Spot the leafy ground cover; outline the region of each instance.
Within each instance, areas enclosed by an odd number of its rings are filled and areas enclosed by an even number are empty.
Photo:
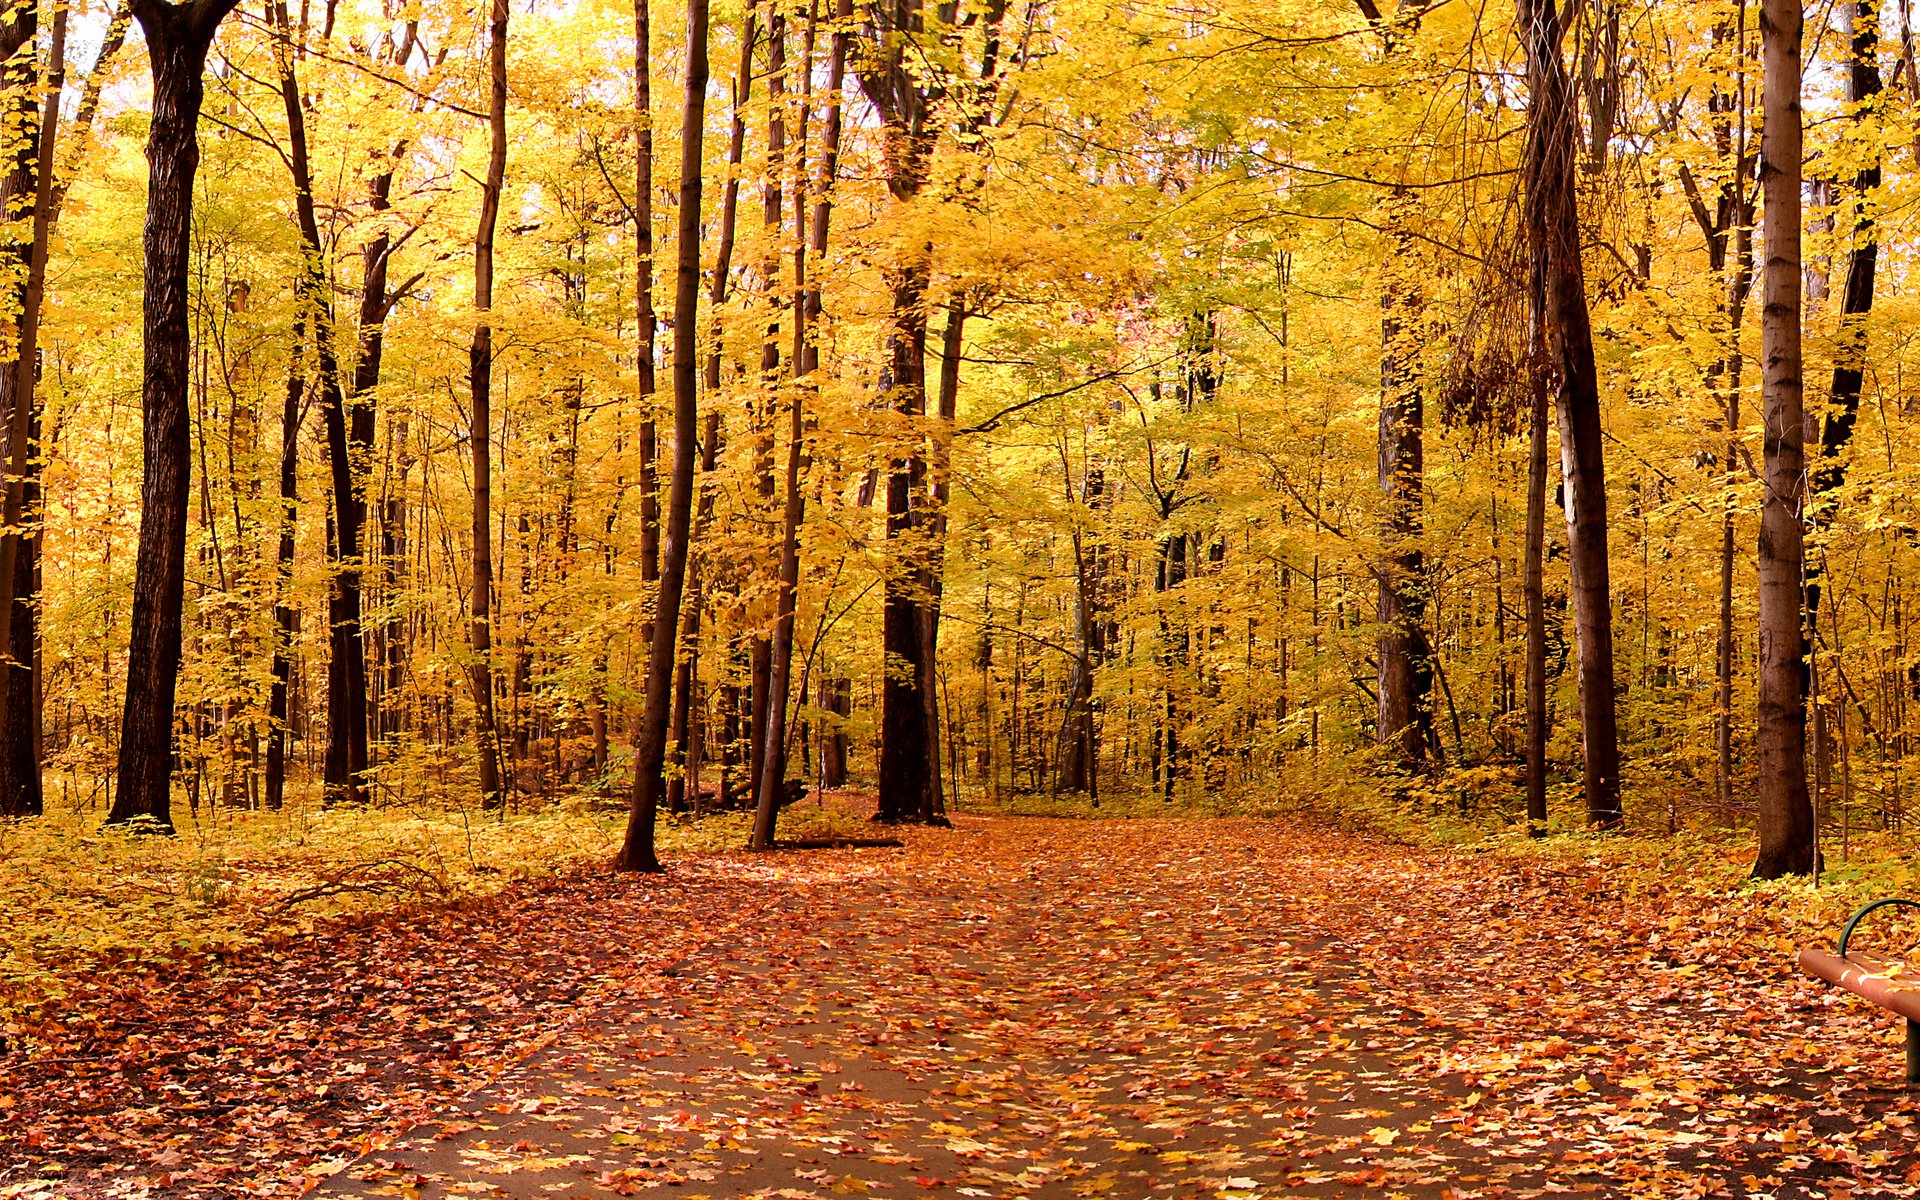
[[[612,857],[625,817],[624,808],[579,797],[563,805],[495,813],[395,808],[331,809],[305,801],[275,812],[219,808],[181,817],[176,838],[102,829],[97,810],[62,810],[30,822],[0,822],[0,993],[0,1015],[15,1021],[9,1034],[50,1006],[59,1006],[74,988],[90,988],[98,972],[176,971],[202,956],[218,959],[383,913],[478,900],[523,883],[591,869]],[[682,855],[712,852],[746,843],[748,815],[723,813],[663,822],[660,841],[667,852]],[[791,837],[843,836],[865,830],[840,807],[805,803],[787,813],[786,832]]]
[[[1893,1019],[1795,973],[1791,951],[1827,936],[1852,898],[1842,889],[1739,887],[1733,849],[1609,842],[1424,849],[1303,818],[1106,821],[963,816],[957,830],[911,832],[905,849],[684,856],[666,878],[618,879],[594,871],[506,881],[489,894],[351,916],[245,948],[76,980],[58,1006],[14,1021],[0,1066],[0,1196],[455,1196],[1068,1197],[1501,1196],[1545,1194],[1781,1197],[1910,1195],[1920,1178]]]

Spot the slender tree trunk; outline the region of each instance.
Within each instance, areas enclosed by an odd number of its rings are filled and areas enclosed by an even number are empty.
[[[766,169],[763,185],[763,227],[768,245],[762,266],[771,311],[762,346],[760,385],[762,401],[754,406],[752,448],[758,500],[770,522],[776,493],[774,470],[775,429],[774,419],[780,374],[780,305],[772,302],[779,289],[780,256],[777,251],[784,215],[783,177],[786,148],[786,22],[777,4],[770,10],[767,33],[769,106]],[[764,601],[757,597],[748,605],[751,616],[750,659],[749,795],[757,805],[770,735],[773,645],[764,627]]]
[[[675,676],[674,697],[669,743],[681,767],[666,789],[669,811],[701,811],[698,777],[703,742],[691,736],[695,731],[692,719],[698,670],[701,625],[705,601],[702,563],[699,555],[690,555],[686,582],[683,590],[681,648]],[[701,482],[698,506],[689,541],[690,547],[702,544],[711,522],[718,490],[713,480],[721,447],[720,413],[713,409],[706,414],[699,452],[698,478]]]
[[[819,287],[807,274],[808,247],[818,263],[826,250],[841,129],[840,112],[847,42],[846,33],[836,30],[829,51],[828,105],[821,166],[814,190],[815,202],[810,225],[797,182],[804,177],[804,161],[796,162],[794,207],[797,248],[793,258],[793,383],[788,415],[788,452],[785,470],[775,630],[770,656],[766,732],[751,845],[758,849],[771,849],[787,765],[787,731],[799,570],[799,534],[804,514],[803,474],[807,468],[805,402],[818,362],[818,351],[809,334],[819,299]],[[811,10],[803,44],[802,79],[811,81],[814,25]],[[802,106],[800,128],[802,153],[806,128],[806,108]]]
[[[170,793],[173,758],[173,705],[181,660],[186,530],[190,492],[191,448],[188,414],[190,372],[189,251],[194,179],[199,161],[197,123],[203,95],[202,71],[213,34],[236,0],[198,0],[177,7],[158,0],[134,0],[132,7],[146,37],[154,88],[148,147],[150,172],[144,245],[143,389],[144,457],[142,504],[116,792],[107,823],[120,825],[142,817],[160,830],[172,830]]]
[[[882,694],[882,730],[876,819],[892,822],[928,822],[935,816],[931,793],[937,739],[927,720],[924,612],[930,598],[925,593],[924,547],[915,535],[922,530],[920,506],[914,504],[915,491],[924,486],[924,470],[918,451],[910,450],[893,461],[887,479],[887,516],[885,530],[890,553],[883,604],[884,680]],[[926,264],[917,259],[893,270],[888,362],[877,389],[911,425],[925,415],[924,363]]]
[[[1847,448],[1853,433],[1861,397],[1867,348],[1866,319],[1873,305],[1878,252],[1876,228],[1869,209],[1872,193],[1880,186],[1882,171],[1877,143],[1878,123],[1872,120],[1872,101],[1883,91],[1878,66],[1878,14],[1873,6],[1859,0],[1842,6],[1849,27],[1851,60],[1848,75],[1848,98],[1857,138],[1871,157],[1855,176],[1853,187],[1853,229],[1836,340],[1830,401],[1821,418],[1819,454],[1809,479],[1808,526],[1831,520],[1832,495],[1845,481]],[[1821,559],[1807,562],[1806,601],[1808,631],[1817,630],[1823,571]]]
[[[506,107],[506,57],[509,8],[507,0],[493,0],[490,34],[490,153],[474,247],[475,307],[479,314],[470,351],[471,434],[473,467],[472,584],[470,643],[480,789],[483,807],[494,808],[504,804],[500,766],[500,748],[495,715],[492,658],[491,400],[493,350],[490,320],[494,269],[494,242],[507,150]]]
[[[1530,86],[1527,226],[1540,268],[1550,361],[1556,377],[1569,534],[1569,561],[1578,648],[1587,813],[1590,825],[1608,829],[1622,822],[1614,684],[1603,443],[1597,375],[1580,252],[1580,226],[1576,200],[1573,96],[1559,47],[1566,28],[1553,0],[1527,0],[1516,12],[1528,50]]]
[[[0,643],[12,661],[0,665],[0,720],[5,722],[0,747],[0,816],[38,815],[43,807],[40,768],[37,590],[38,566],[38,472],[32,448],[37,436],[37,343],[50,234],[55,212],[53,172],[41,166],[55,161],[68,14],[63,6],[54,10],[43,97],[36,97],[32,55],[19,53],[31,44],[37,19],[32,3],[19,8],[0,36],[1,61],[20,63],[20,72],[8,70],[3,83],[9,95],[18,97],[18,143],[4,191],[7,217],[17,220],[32,212],[30,240],[15,252],[26,268],[17,295],[16,360],[0,374],[0,409],[7,413],[6,482],[0,522]]]
[[[1803,566],[1804,436],[1801,346],[1801,10],[1797,0],[1763,0],[1761,22],[1765,75],[1761,167],[1764,190],[1765,250],[1763,348],[1764,489],[1758,550],[1759,620],[1757,757],[1759,849],[1753,872],[1758,879],[1811,873],[1817,868],[1816,833],[1806,774]]]
[[[269,809],[278,810],[283,806],[289,733],[288,707],[292,670],[292,642],[296,615],[291,603],[298,498],[297,485],[297,450],[306,384],[303,363],[305,317],[296,317],[291,339],[292,361],[284,394],[279,475],[280,512],[277,524],[276,587],[274,611],[275,635],[271,664],[265,803]]]
[[[636,160],[634,218],[636,229],[636,360],[639,402],[643,418],[640,434],[641,541],[641,569],[643,584],[653,585],[659,576],[659,505],[657,471],[658,437],[653,411],[656,378],[654,358],[657,338],[657,318],[654,305],[653,167],[654,145],[651,97],[649,0],[634,0]]]
[[[660,871],[654,840],[672,701],[671,689],[680,614],[687,569],[698,414],[698,322],[703,133],[708,72],[708,6],[706,0],[689,0],[687,53],[673,335],[674,444],[659,592],[647,669],[645,708],[639,732],[629,820],[616,868],[633,871]]]
[[[1546,751],[1549,738],[1548,719],[1544,586],[1545,516],[1549,465],[1548,438],[1549,386],[1543,369],[1545,350],[1544,312],[1536,307],[1534,347],[1539,358],[1529,417],[1529,460],[1525,539],[1524,581],[1526,630],[1527,792],[1526,808],[1530,836],[1544,836],[1548,820]],[[1535,272],[1534,299],[1540,301],[1540,272]]]
[[[313,337],[319,391],[333,493],[334,562],[328,597],[329,637],[328,737],[323,772],[325,802],[364,804],[368,751],[367,692],[361,586],[365,505],[354,470],[355,453],[339,365],[333,344],[334,326],[330,284],[314,201],[303,103],[296,72],[294,35],[283,0],[276,0],[273,15],[277,30],[280,87],[289,130],[288,160],[295,188],[295,214],[302,241],[304,269],[299,290]]]

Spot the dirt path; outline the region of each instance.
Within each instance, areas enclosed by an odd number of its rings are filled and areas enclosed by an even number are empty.
[[[807,882],[804,865],[768,870],[791,890],[739,938],[708,947],[590,1014],[571,1032],[445,1117],[327,1183],[321,1194],[594,1198],[671,1190],[687,1197],[1171,1197],[1611,1195],[1909,1195],[1903,1097],[1868,1092],[1848,1101],[1809,1068],[1755,1070],[1765,1057],[1793,1062],[1801,1045],[1774,1024],[1720,1011],[1709,988],[1673,987],[1616,920],[1582,929],[1612,902],[1597,887],[1555,896],[1509,930],[1499,914],[1541,887],[1527,875],[1288,822],[1063,823],[999,820],[918,838],[910,851],[840,855],[861,865],[830,882]],[[1759,1009],[1805,993],[1790,975],[1746,982]],[[1871,1025],[1850,1009],[1835,1024]]]
[[[1865,1197],[1915,1194],[1914,1101],[1900,1088],[1893,1022],[1796,976],[1766,893],[1702,896],[1594,865],[1415,849],[1301,820],[1079,822],[964,818],[960,830],[910,832],[906,849],[726,856],[676,864],[667,878],[582,877],[473,907],[418,914],[174,977],[127,984],[0,1055],[0,1198],[323,1196],[445,1197],[904,1197],[1170,1198],[1613,1196]]]

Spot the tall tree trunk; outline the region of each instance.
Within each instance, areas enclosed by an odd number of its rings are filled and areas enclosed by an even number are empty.
[[[1566,28],[1553,0],[1526,0],[1516,11],[1528,52],[1530,101],[1527,164],[1527,229],[1540,270],[1550,364],[1556,377],[1569,534],[1569,560],[1578,647],[1586,803],[1589,823],[1605,829],[1622,821],[1614,683],[1603,442],[1596,367],[1584,281],[1576,190],[1576,143],[1571,85],[1559,49]]]
[[[669,744],[674,747],[681,769],[668,785],[666,794],[670,811],[702,811],[697,778],[704,743],[691,735],[697,731],[692,721],[704,598],[701,559],[691,554],[683,593],[681,645],[676,669]],[[698,456],[700,495],[689,541],[689,547],[703,543],[711,522],[718,490],[713,480],[721,447],[720,413],[713,409],[706,414]]]
[[[928,822],[935,816],[931,792],[938,740],[927,719],[924,619],[929,598],[925,593],[924,547],[918,538],[923,510],[915,502],[915,493],[924,486],[924,468],[918,452],[910,449],[891,463],[887,481],[886,537],[890,551],[883,601],[884,672],[877,819],[892,822]],[[928,270],[923,260],[916,259],[892,270],[888,364],[881,377],[879,391],[912,428],[925,413],[925,386],[921,373],[926,333],[925,298]]]
[[[160,830],[172,831],[170,789],[173,760],[173,705],[181,661],[186,529],[190,490],[191,450],[188,415],[190,371],[189,250],[194,180],[199,160],[197,123],[203,96],[202,71],[214,32],[237,0],[196,0],[178,7],[159,0],[133,0],[132,8],[145,33],[153,79],[147,212],[144,236],[143,371],[144,459],[142,503],[116,793],[107,823],[120,825],[143,817]]]
[[[636,359],[639,403],[643,417],[640,434],[641,542],[641,570],[643,585],[653,585],[659,574],[659,506],[657,472],[657,427],[653,414],[656,379],[654,359],[657,335],[657,318],[654,305],[653,166],[654,144],[651,96],[649,0],[634,0],[636,159],[634,217],[636,232]]]
[[[361,248],[362,280],[357,332],[358,355],[346,401],[346,429],[352,462],[371,461],[375,418],[374,405],[383,365],[385,322],[393,307],[422,277],[417,274],[396,289],[390,285],[391,258],[406,236],[396,239],[384,225]],[[388,435],[397,457],[397,483],[384,504],[380,522],[382,570],[390,602],[405,574],[407,555],[407,512],[406,487],[411,459],[408,421],[401,415]],[[410,651],[410,632],[405,619],[390,620],[380,636],[375,677],[383,697],[397,697],[403,685]],[[394,172],[390,165],[398,160],[408,144],[402,139],[387,158],[388,169],[378,171],[368,182],[368,208],[376,214],[390,212]],[[373,736],[388,737],[400,729],[400,715],[391,699],[374,700],[369,693],[368,704]],[[417,26],[410,21],[397,45],[384,56],[389,65],[406,64],[417,41]],[[359,594],[366,577],[366,563],[360,563],[352,580],[358,617]],[[358,517],[364,523],[365,503],[359,504]]]
[[[780,373],[780,304],[773,303],[779,287],[780,258],[778,250],[784,215],[783,172],[786,153],[786,20],[776,4],[769,13],[767,43],[769,104],[766,167],[763,185],[763,224],[767,245],[761,270],[767,286],[770,313],[763,341],[760,369],[761,401],[755,405],[752,451],[759,503],[764,510],[772,510],[776,494],[773,459],[775,446],[774,412]],[[750,659],[749,795],[757,803],[770,733],[773,643],[764,627],[764,600],[756,596],[748,605],[751,616]],[[771,522],[772,511],[763,514]]]
[[[6,216],[16,221],[32,213],[30,241],[12,251],[26,266],[16,294],[16,357],[0,375],[0,411],[7,413],[6,484],[0,510],[0,646],[11,659],[0,667],[0,816],[37,815],[43,809],[40,769],[37,591],[38,565],[38,470],[32,453],[38,427],[35,387],[38,373],[37,344],[50,233],[54,217],[53,172],[41,166],[55,162],[68,14],[64,7],[55,7],[43,98],[38,96],[30,48],[37,19],[34,5],[26,3],[0,31],[0,60],[20,65],[6,72],[3,89],[18,102],[12,167],[4,186]]]
[[[877,820],[928,822],[937,817],[938,735],[929,722],[934,709],[925,693],[930,666],[926,659],[927,566],[924,551],[925,465],[916,443],[898,452],[888,468],[886,535],[889,561],[884,582],[882,637],[884,653]],[[915,0],[890,0],[870,7],[872,48],[859,78],[882,123],[882,171],[898,211],[904,214],[923,188],[934,141],[929,115],[942,93],[908,65],[905,55],[913,34],[924,31],[922,10]],[[924,370],[929,272],[925,245],[901,247],[883,273],[891,299],[887,323],[886,356],[876,391],[905,421],[910,441],[917,442],[926,408]]]
[[[491,402],[493,347],[490,321],[494,268],[494,242],[507,150],[506,107],[506,56],[509,8],[507,0],[493,0],[489,43],[490,85],[489,111],[490,151],[474,247],[475,307],[479,314],[470,351],[471,434],[473,471],[472,584],[470,642],[480,789],[483,807],[492,808],[504,804],[500,766],[500,747],[495,714],[492,657]]]
[[[672,700],[673,668],[688,559],[698,412],[698,327],[703,136],[708,68],[708,0],[689,0],[687,53],[673,335],[674,443],[660,584],[648,661],[644,711],[638,741],[629,820],[616,868],[633,871],[659,871],[654,841]]]
[[[1797,0],[1763,0],[1761,22],[1765,84],[1761,155],[1766,253],[1762,334],[1763,356],[1764,489],[1758,550],[1759,618],[1757,758],[1759,850],[1752,874],[1761,879],[1816,870],[1816,833],[1806,774],[1803,569],[1804,427],[1801,348],[1801,227],[1802,133],[1800,101],[1802,12]]]
[[[265,804],[271,811],[283,807],[288,743],[290,736],[288,705],[292,671],[292,642],[296,614],[291,602],[298,494],[297,489],[298,438],[306,386],[303,362],[305,315],[296,317],[291,336],[291,361],[283,402],[282,434],[279,464],[279,498],[274,614],[275,634],[271,663]]]
[[[811,222],[798,184],[805,176],[804,148],[807,120],[805,104],[800,111],[800,158],[795,167],[796,192],[794,202],[796,248],[793,258],[793,382],[790,401],[774,637],[770,654],[766,732],[751,844],[756,849],[771,849],[787,765],[787,731],[799,572],[799,533],[805,511],[801,477],[807,466],[805,402],[818,362],[818,349],[810,335],[820,296],[819,286],[807,273],[808,249],[818,263],[826,251],[841,130],[840,112],[847,44],[844,26],[837,26],[829,50],[827,112],[819,173],[815,182]],[[814,10],[809,11],[802,56],[803,88],[811,83],[815,35]]]
[[[1542,299],[1540,270],[1534,270],[1534,346],[1536,369],[1529,421],[1529,462],[1526,508],[1524,580],[1526,635],[1527,790],[1526,809],[1530,836],[1544,836],[1548,822],[1546,750],[1549,741],[1546,661],[1547,655],[1544,591],[1545,515],[1549,465],[1548,442],[1549,383],[1544,371],[1545,349],[1544,311],[1537,303]]]
[[[1422,545],[1424,470],[1422,390],[1412,361],[1420,337],[1409,322],[1421,307],[1410,282],[1412,243],[1404,228],[1409,198],[1396,194],[1389,222],[1395,241],[1382,294],[1381,399],[1378,438],[1378,485],[1386,497],[1387,512],[1381,531],[1383,555],[1378,571],[1377,740],[1402,768],[1421,768],[1432,758],[1431,711],[1432,664],[1425,629],[1426,570]]]
[[[1870,4],[1857,0],[1843,6],[1850,34],[1850,66],[1848,74],[1848,100],[1857,137],[1871,157],[1856,175],[1853,184],[1853,228],[1837,334],[1830,401],[1821,418],[1819,455],[1809,478],[1809,525],[1830,519],[1833,492],[1843,484],[1846,471],[1846,452],[1856,422],[1864,376],[1867,341],[1866,319],[1873,305],[1878,252],[1877,236],[1869,205],[1873,191],[1880,186],[1882,172],[1871,103],[1883,89],[1877,61],[1878,13]],[[1817,629],[1823,565],[1817,560],[1807,563],[1806,601],[1808,631]]]
[[[331,286],[315,207],[303,104],[295,64],[297,49],[284,0],[274,3],[280,89],[289,129],[288,160],[295,188],[295,214],[302,241],[304,269],[299,290],[312,331],[333,497],[334,561],[328,596],[329,638],[328,735],[323,770],[324,797],[327,803],[365,803],[365,777],[368,766],[367,686],[361,588],[365,505],[354,468],[358,448],[351,437],[341,374],[335,350]]]

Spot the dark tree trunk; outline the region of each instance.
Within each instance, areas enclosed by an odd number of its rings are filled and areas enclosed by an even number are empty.
[[[653,296],[654,282],[653,190],[654,144],[651,108],[650,23],[649,0],[634,0],[634,23],[636,147],[635,200],[633,214],[636,230],[636,361],[640,409],[643,415],[639,441],[641,505],[641,571],[643,583],[651,585],[658,580],[660,543],[657,467],[658,439],[653,409],[656,386],[655,362],[657,322]]]
[[[923,510],[915,504],[915,493],[924,487],[924,465],[915,451],[892,461],[887,480],[886,536],[891,552],[884,585],[882,642],[885,656],[882,695],[882,723],[876,819],[889,822],[928,822],[934,819],[933,791],[937,737],[928,724],[929,703],[923,691],[928,672],[924,623],[929,602],[924,550],[915,537]],[[918,261],[892,271],[888,364],[878,390],[909,423],[925,414],[925,389],[921,372],[924,359],[926,266]]]
[[[793,256],[793,376],[788,425],[788,451],[785,471],[775,629],[770,652],[765,747],[755,805],[752,846],[764,850],[773,846],[777,813],[784,786],[788,758],[787,731],[799,570],[799,533],[804,514],[803,474],[807,468],[805,400],[819,356],[810,336],[812,307],[818,304],[818,287],[810,285],[806,269],[809,246],[817,259],[825,255],[841,129],[839,114],[847,41],[844,33],[834,34],[829,63],[829,112],[810,228],[803,194],[794,195],[796,250]],[[810,82],[815,29],[812,10],[803,40],[802,79]],[[803,103],[800,122],[801,157],[793,174],[797,182],[805,177],[804,151],[807,113]]]
[[[189,250],[194,180],[199,160],[197,123],[203,95],[202,71],[217,26],[236,0],[196,0],[180,7],[157,0],[134,0],[132,8],[146,36],[153,81],[147,214],[144,236],[143,375],[144,459],[142,505],[116,793],[107,823],[124,824],[141,817],[163,830],[172,830],[170,792],[173,757],[173,706],[181,660],[182,614],[191,459],[188,407],[190,373]]]
[[[780,256],[777,251],[783,225],[784,203],[782,174],[786,152],[785,88],[786,78],[786,21],[777,4],[770,10],[767,33],[769,102],[767,155],[763,189],[763,226],[768,247],[761,269],[771,299],[779,287]],[[765,519],[771,522],[777,488],[774,473],[775,428],[772,399],[779,391],[781,305],[773,305],[762,344],[761,385],[766,402],[754,405],[752,449],[758,497]],[[753,632],[750,638],[751,719],[748,750],[750,803],[758,803],[771,735],[773,655],[772,639],[764,631],[764,601],[757,598],[750,604]],[[779,555],[776,550],[775,621],[777,625]],[[781,781],[772,781],[776,793]]]
[[[1545,515],[1549,465],[1548,436],[1549,386],[1543,371],[1534,381],[1529,423],[1529,463],[1526,514],[1524,580],[1526,635],[1527,792],[1526,807],[1530,836],[1544,836],[1548,819],[1546,783],[1548,730],[1546,621],[1544,595]],[[1535,272],[1534,351],[1544,359],[1545,345],[1544,314],[1536,305],[1540,298],[1539,272]]]
[[[506,109],[506,48],[509,8],[506,0],[493,0],[490,34],[490,153],[474,247],[475,306],[481,315],[471,343],[469,380],[471,397],[470,430],[473,466],[471,648],[474,658],[471,670],[480,789],[483,808],[495,808],[504,804],[492,668],[492,630],[491,423],[492,330],[490,322],[494,268],[494,243],[507,150]]]
[[[689,10],[673,336],[674,442],[659,593],[647,669],[644,711],[639,732],[629,820],[616,868],[634,871],[660,871],[654,840],[672,703],[673,669],[688,559],[698,412],[698,329],[703,132],[708,71],[708,9],[706,0],[689,0]]]
[[[1568,492],[1569,559],[1578,646],[1586,803],[1589,824],[1607,829],[1621,822],[1603,449],[1596,365],[1584,281],[1576,190],[1576,144],[1571,86],[1559,49],[1566,28],[1553,0],[1527,1],[1516,12],[1528,53],[1530,91],[1526,222],[1541,280],[1549,364],[1558,393],[1564,481]]]
[[[681,646],[675,676],[673,709],[669,742],[682,768],[666,788],[669,811],[686,811],[689,806],[688,785],[699,770],[701,749],[691,736],[694,731],[692,718],[695,683],[697,679],[704,597],[701,563],[698,555],[690,555],[687,578],[683,591]],[[690,546],[701,544],[710,525],[717,493],[712,480],[720,451],[720,413],[711,410],[706,416],[699,454],[699,477],[704,481],[689,541]],[[692,810],[700,812],[700,798],[696,786],[691,797]]]
[[[284,0],[274,4],[281,92],[289,130],[289,161],[295,189],[295,214],[302,241],[305,268],[299,290],[312,333],[333,498],[334,559],[328,597],[329,664],[327,705],[328,735],[323,768],[324,799],[328,803],[364,804],[368,753],[367,686],[361,588],[365,506],[354,471],[355,451],[365,449],[351,434],[341,374],[333,342],[334,324],[330,285],[314,201],[303,104],[295,66],[297,52]]]
[[[37,338],[43,297],[48,241],[54,213],[52,172],[42,171],[39,164],[52,161],[57,135],[68,10],[56,8],[51,37],[45,108],[40,108],[30,48],[38,18],[34,4],[14,9],[13,19],[0,28],[0,61],[5,61],[4,90],[15,104],[9,172],[4,185],[5,213],[11,221],[32,216],[30,240],[7,251],[22,269],[10,290],[17,331],[16,359],[0,372],[0,412],[5,412],[7,483],[0,515],[6,532],[0,532],[0,643],[11,660],[0,666],[0,804],[0,816],[38,815],[42,810],[38,633],[39,470],[33,448],[38,438],[39,413],[34,394],[38,371]]]
[[[886,536],[889,556],[884,585],[882,719],[876,820],[891,822],[929,822],[937,819],[938,735],[926,682],[931,679],[929,566],[921,543],[926,502],[925,464],[917,446],[908,446],[893,459],[888,472]],[[922,9],[914,0],[889,0],[866,9],[872,46],[860,73],[861,86],[876,108],[882,124],[882,170],[893,199],[903,210],[923,189],[934,140],[929,117],[942,93],[910,66],[905,56],[910,34],[924,29]],[[929,271],[924,247],[904,246],[883,273],[891,296],[886,357],[877,389],[883,401],[906,419],[915,439],[926,410],[924,367],[927,320],[925,305]]]
[[[1396,198],[1394,259],[1382,297],[1382,355],[1377,478],[1388,509],[1381,531],[1383,554],[1378,578],[1377,709],[1376,738],[1401,768],[1423,768],[1433,755],[1430,698],[1433,670],[1425,629],[1426,570],[1422,545],[1424,470],[1424,400],[1412,361],[1418,336],[1408,321],[1420,308],[1417,298],[1401,272],[1413,271],[1411,238],[1403,231],[1405,197]]]
[[[271,666],[265,800],[268,809],[279,810],[283,805],[290,726],[288,709],[295,613],[291,603],[291,577],[294,558],[297,509],[297,450],[306,384],[303,366],[304,318],[296,318],[292,333],[292,360],[284,394],[279,479],[280,507],[276,556],[275,637]]]
[[[1833,372],[1831,401],[1822,421],[1819,460],[1810,482],[1814,503],[1843,484],[1846,468],[1845,452],[1854,429],[1860,402],[1867,346],[1866,318],[1873,305],[1878,252],[1877,237],[1868,206],[1872,192],[1880,186],[1882,173],[1878,148],[1870,148],[1870,162],[1856,174],[1853,187],[1854,228],[1845,281]],[[1850,27],[1850,65],[1848,75],[1848,98],[1854,121],[1867,139],[1874,136],[1878,127],[1867,123],[1872,102],[1884,88],[1877,65],[1879,12],[1875,7],[1857,0],[1843,5]],[[1809,587],[1808,605],[1811,612],[1817,604],[1817,583]]]
[[[1801,347],[1801,10],[1797,0],[1765,0],[1760,13],[1765,73],[1761,168],[1764,187],[1765,265],[1762,322],[1763,370],[1764,484],[1758,552],[1759,618],[1757,759],[1759,849],[1753,872],[1758,879],[1812,873],[1817,864],[1814,816],[1808,790],[1806,761],[1803,570],[1804,426]]]

